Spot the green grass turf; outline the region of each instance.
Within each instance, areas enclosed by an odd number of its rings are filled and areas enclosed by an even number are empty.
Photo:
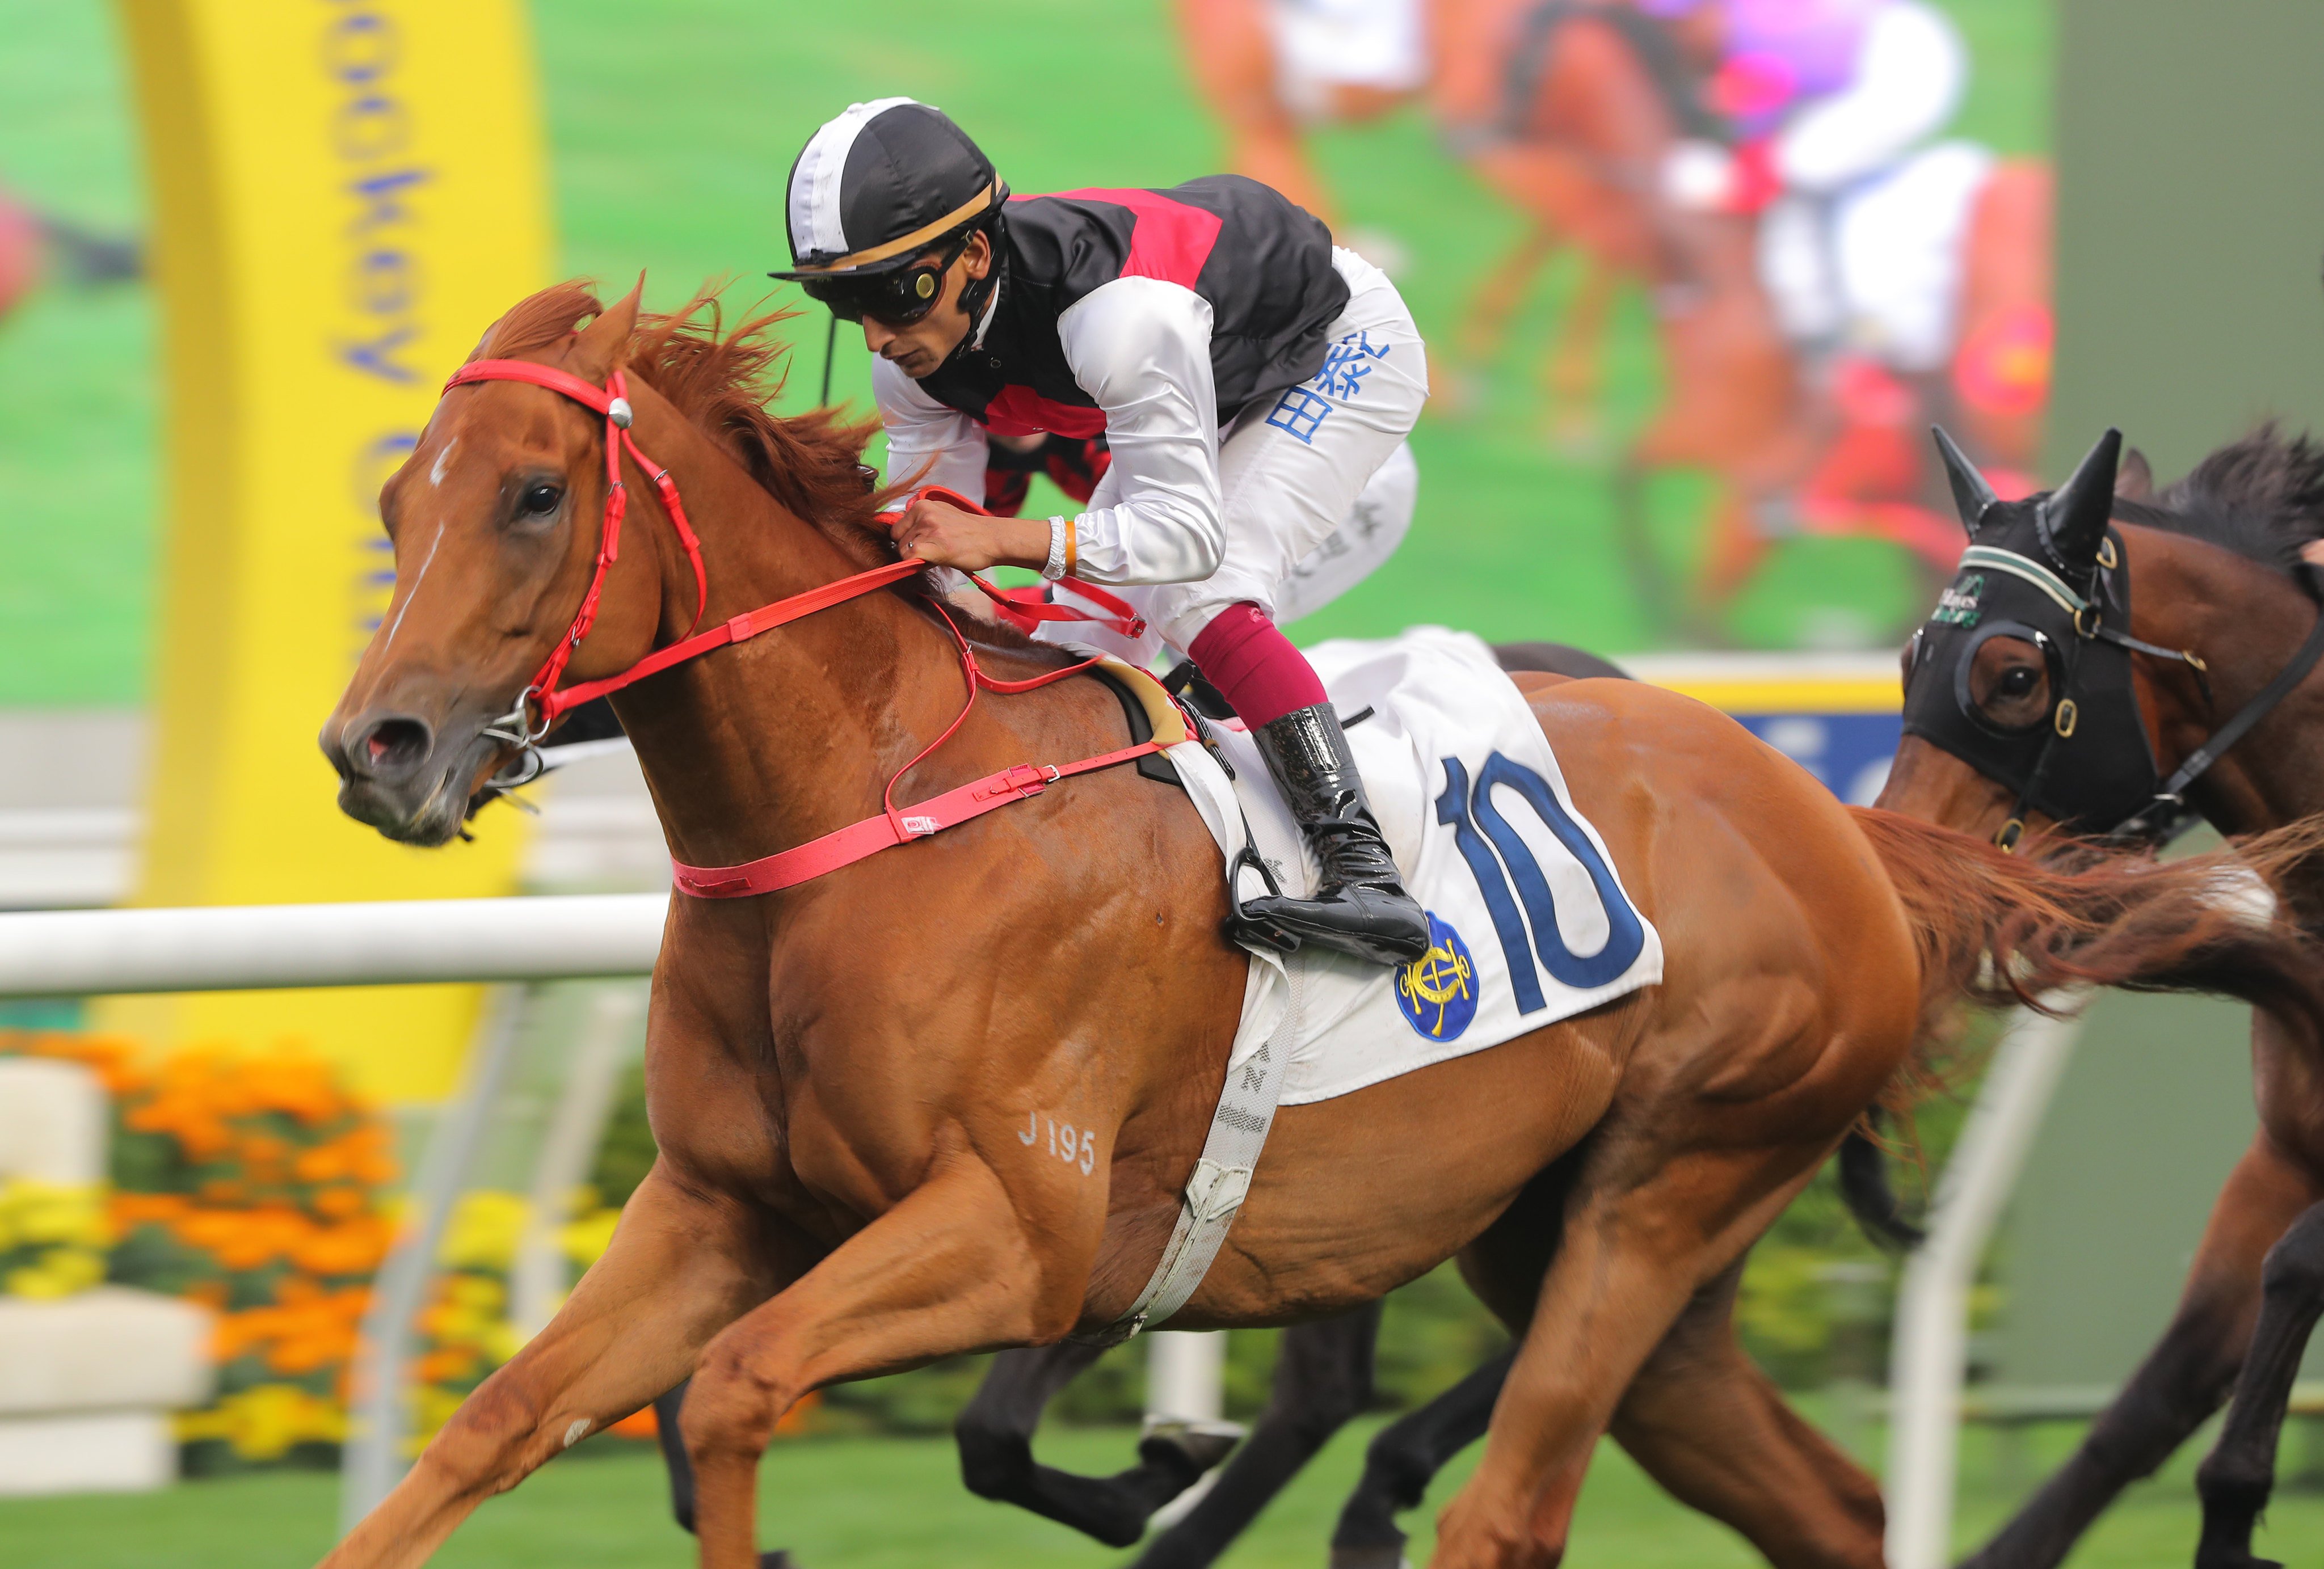
[[[782,258],[779,194],[790,161],[813,126],[851,99],[905,91],[945,106],[982,140],[1017,189],[1175,182],[1216,167],[1218,139],[1189,91],[1161,0],[1091,9],[1081,0],[876,0],[868,5],[767,6],[759,0],[657,0],[650,28],[629,0],[556,0],[535,7],[566,270],[621,280],[650,269],[651,299],[667,306],[709,276],[750,278]],[[134,703],[145,691],[157,510],[152,307],[142,288],[83,292],[51,285],[0,326],[0,705]],[[1418,519],[1393,565],[1299,629],[1303,635],[1379,634],[1424,619],[1467,626],[1492,637],[1554,637],[1614,650],[1640,647],[1655,635],[1616,553],[1612,497],[1599,468],[1548,450],[1535,375],[1571,271],[1552,269],[1486,376],[1483,409],[1469,419],[1432,418],[1415,437],[1424,475]],[[102,227],[135,228],[143,207],[116,32],[104,0],[49,0],[14,9],[0,60],[0,178],[42,206]],[[1419,115],[1406,113],[1372,126],[1320,133],[1316,152],[1351,224],[1392,234],[1412,255],[1400,280],[1424,330],[1443,344],[1467,292],[1518,233],[1519,223],[1443,153]],[[1784,643],[1824,628],[1878,638],[1917,609],[1913,574],[1886,546],[1808,540],[1784,546],[1736,615],[1745,638]],[[1978,76],[1959,128],[2013,151],[2046,142],[2049,8],[2028,0],[1947,0],[1977,51]],[[1656,386],[1642,301],[1629,299],[1613,354],[1616,423],[1641,418]],[[811,396],[821,372],[821,322],[801,323],[808,340],[788,403]],[[867,363],[860,342],[841,345],[835,390],[863,399]],[[1656,500],[1683,550],[1691,510],[1683,482]]]
[[[1126,1561],[1051,1523],[965,1494],[948,1440],[815,1438],[778,1446],[762,1469],[761,1541],[790,1546],[807,1569],[1073,1569]],[[293,1569],[314,1560],[333,1538],[336,1481],[328,1474],[299,1472],[189,1484],[158,1494],[0,1502],[0,1558],[13,1569]],[[483,1507],[435,1561],[442,1569],[674,1568],[691,1562],[688,1542],[669,1520],[659,1461],[639,1445],[605,1453],[600,1440]],[[1759,1561],[1738,1536],[1674,1502],[1611,1445],[1600,1447],[1577,1513],[1568,1563],[1640,1569],[1738,1569]],[[1229,1569],[1314,1569],[1375,1422],[1365,1422],[1338,1437],[1223,1561]],[[2073,1569],[2179,1569],[2190,1561],[2197,1521],[2190,1482],[2197,1445],[2153,1482],[2132,1490],[2070,1562]],[[1994,1435],[1974,1431],[1965,1447],[1961,1547],[1982,1538],[2025,1485],[2002,1479]],[[2324,1494],[2293,1491],[2279,1498],[2257,1544],[2264,1554],[2311,1564],[2324,1546]],[[1064,1429],[1043,1436],[1044,1459],[1086,1471],[1110,1471],[1128,1460],[1128,1431]],[[1415,1563],[1424,1563],[1434,1515],[1474,1461],[1473,1450],[1438,1482],[1427,1504],[1409,1517]],[[2024,1463],[2046,1469],[2076,1436],[2062,1427],[2041,1431]]]

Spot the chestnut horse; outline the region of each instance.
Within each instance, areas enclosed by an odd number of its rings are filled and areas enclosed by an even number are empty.
[[[1457,1253],[1480,1296],[1523,1335],[1479,1469],[1443,1514],[1435,1561],[1451,1566],[1554,1564],[1591,1450],[1609,1423],[1651,1472],[1786,1563],[1877,1563],[1881,1514],[1871,1482],[1790,1412],[1736,1347],[1729,1317],[1742,1254],[1909,1060],[1927,1018],[1977,985],[2271,983],[2323,1010],[2297,936],[2218,902],[2222,861],[2063,873],[2023,863],[1946,830],[1840,804],[1808,775],[1712,710],[1642,684],[1581,680],[1533,687],[1531,705],[1667,959],[1664,981],[1586,1014],[1350,1096],[1281,1110],[1231,1238],[1176,1321],[1189,1327],[1286,1323],[1353,1308]],[[549,1326],[465,1401],[398,1487],[326,1560],[343,1568],[419,1564],[483,1500],[684,1378],[704,1564],[752,1569],[757,1463],[778,1418],[807,1390],[979,1349],[1046,1343],[1119,1325],[1169,1240],[1223,1084],[1248,961],[1220,937],[1228,901],[1215,844],[1178,788],[1119,766],[1064,780],[975,821],[760,896],[673,899],[650,1008],[647,1093],[659,1153],[606,1251]],[[555,678],[604,679],[703,628],[756,628],[753,611],[895,564],[855,463],[864,432],[819,415],[771,417],[752,379],[773,352],[752,329],[724,335],[565,285],[523,300],[485,335],[480,381],[450,389],[381,500],[398,567],[391,609],[322,734],[346,811],[403,843],[448,842]],[[1114,694],[1056,650],[954,628],[955,610],[905,584],[856,595],[615,693],[675,857],[697,867],[744,862],[994,774],[1118,750],[1126,721]],[[1024,1141],[1033,1114],[1081,1127],[1091,1161],[1067,1163]],[[617,496],[640,498],[622,552],[604,525]],[[1047,685],[976,703],[977,686],[1047,677]]]
[[[2156,789],[2152,775],[2175,773],[2247,710],[2257,721],[2182,789],[2185,809],[2234,835],[2267,830],[2324,809],[2324,678],[2315,674],[2320,585],[2297,551],[2324,535],[2324,448],[2265,429],[2211,454],[2185,479],[2153,495],[2145,463],[2134,453],[2116,488],[2110,457],[2087,470],[2095,501],[2083,526],[2039,528],[2028,504],[1995,502],[1966,476],[1964,509],[1973,545],[2034,561],[2102,607],[2089,625],[2123,632],[2147,647],[2125,649],[2129,690],[2102,708],[2085,666],[2066,665],[2080,638],[2064,604],[2034,592],[2019,624],[1995,626],[1994,587],[2006,578],[1972,560],[1907,656],[1906,710],[1964,700],[1998,743],[2056,731],[2061,701],[2080,706],[2031,810],[2003,751],[1971,761],[1946,748],[1945,715],[1904,740],[1880,802],[1883,806],[1987,838],[2015,820],[2107,832]],[[2271,1489],[2276,1439],[2302,1350],[2324,1301],[2324,1065],[2303,1033],[2261,1010],[2254,1014],[2253,1060],[2260,1127],[2218,1198],[2170,1327],[2068,1462],[1970,1562],[1983,1569],[2044,1569],[2060,1562],[2085,1529],[2129,1482],[2150,1474],[2233,1393],[2226,1431],[2197,1476],[2205,1512],[2198,1569],[2252,1569],[2251,1528]],[[2311,933],[2324,916],[2324,861],[2292,867],[2286,891]],[[2074,748],[2104,748],[2116,766],[2077,767]],[[2166,828],[2180,809],[2168,802],[2150,826]],[[1954,634],[1945,614],[1986,621]],[[1966,610],[1969,573],[1987,575]]]

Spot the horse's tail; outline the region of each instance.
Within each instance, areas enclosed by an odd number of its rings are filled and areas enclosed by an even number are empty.
[[[1921,964],[1922,1041],[1928,1041],[1961,996],[1988,1005],[2032,1005],[2067,988],[2097,986],[2227,995],[2266,1010],[2310,1051],[2324,1044],[2324,968],[2276,890],[2292,867],[2324,851],[2324,814],[2207,854],[2169,862],[2073,842],[2053,846],[2041,858],[2010,855],[1970,837],[1877,809],[1850,808],[1890,876],[1914,930]]]

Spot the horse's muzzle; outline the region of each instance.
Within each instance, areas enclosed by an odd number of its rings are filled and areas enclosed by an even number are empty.
[[[370,711],[326,728],[318,741],[341,779],[338,804],[346,814],[396,841],[433,847],[456,838],[465,819],[469,793],[467,784],[491,744],[473,730],[464,745],[446,745],[444,734],[424,719],[404,712]]]

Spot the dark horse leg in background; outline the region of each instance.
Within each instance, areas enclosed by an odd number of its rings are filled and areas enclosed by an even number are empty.
[[[1216,1559],[1345,1423],[1362,1412],[1371,1399],[1374,1351],[1382,1307],[1378,1300],[1330,1317],[1291,1326],[1282,1337],[1268,1407],[1208,1492],[1138,1557],[1132,1569],[1204,1569]]]
[[[1397,1513],[1418,1506],[1435,1474],[1465,1447],[1482,1437],[1517,1351],[1514,1345],[1489,1360],[1443,1394],[1382,1429],[1368,1447],[1362,1477],[1343,1508],[1332,1538],[1330,1569],[1398,1569],[1406,1537],[1394,1521]]]
[[[1167,1430],[1149,1434],[1139,1444],[1139,1464],[1107,1478],[1085,1477],[1038,1463],[1030,1442],[1049,1400],[1102,1354],[1102,1347],[1066,1341],[1048,1346],[1000,1353],[975,1395],[956,1421],[954,1429],[965,1486],[980,1497],[1014,1504],[1062,1523],[1111,1546],[1128,1546],[1139,1539],[1151,1515],[1189,1488],[1225,1454],[1235,1440],[1229,1434]]]
[[[2277,1433],[2319,1294],[2318,1270],[2324,1232],[2315,1181],[2303,1166],[2272,1150],[2263,1134],[2238,1163],[2217,1201],[2170,1327],[2071,1456],[1965,1565],[1965,1569],[2050,1569],[2063,1560],[2082,1533],[2129,1483],[2153,1473],[2235,1390],[2236,1404],[2216,1450],[2198,1473],[2206,1521],[2197,1562],[2206,1569],[2255,1564],[2248,1547],[2251,1526],[2266,1498]]]
[[[2252,1555],[2252,1530],[2271,1493],[2280,1433],[2301,1362],[2324,1302],[2324,1203],[2306,1210],[2266,1254],[2262,1273],[2262,1298],[2256,1329],[2242,1366],[2221,1437],[2197,1473],[2198,1491],[2203,1503],[2203,1526],[2195,1569],[2251,1569],[2269,1562]]]

